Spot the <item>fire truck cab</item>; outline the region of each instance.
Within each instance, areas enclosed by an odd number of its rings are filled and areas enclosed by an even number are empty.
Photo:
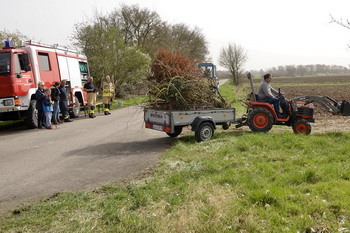
[[[89,73],[88,65],[86,56],[68,48],[31,41],[26,41],[22,47],[16,48],[13,47],[11,41],[5,41],[4,46],[0,51],[0,120],[11,120],[24,119],[28,128],[33,128],[37,127],[37,117],[35,93],[37,89],[37,85],[39,81],[44,82],[46,88],[50,88],[56,81],[67,80],[67,93],[69,93],[69,99],[70,115],[73,117],[79,117],[80,108],[86,104],[86,94],[83,90],[83,86],[87,80]]]

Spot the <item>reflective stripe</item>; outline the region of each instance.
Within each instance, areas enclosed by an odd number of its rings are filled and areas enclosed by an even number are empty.
[[[89,110],[88,113],[91,114],[89,113],[94,113],[94,110]]]
[[[111,109],[105,108],[104,107],[104,111],[109,111]]]

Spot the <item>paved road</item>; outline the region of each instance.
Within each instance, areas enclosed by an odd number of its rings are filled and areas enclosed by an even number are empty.
[[[53,130],[40,129],[26,130],[22,128],[0,131],[0,213],[5,213],[13,209],[19,204],[35,201],[63,191],[91,189],[109,183],[131,178],[155,164],[161,152],[170,147],[171,139],[164,133],[145,129],[143,123],[143,110],[137,106],[112,111],[112,115],[106,116],[100,114],[94,119],[90,119],[83,116],[71,123],[66,123]]]
[[[220,86],[226,83],[229,79],[219,79],[219,84]]]

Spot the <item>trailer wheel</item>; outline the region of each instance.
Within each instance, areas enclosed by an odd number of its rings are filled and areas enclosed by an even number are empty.
[[[80,108],[81,108],[79,100],[75,95],[74,100],[74,105],[72,107],[72,111],[71,109],[70,114],[71,118],[78,118],[80,115]]]
[[[165,133],[169,136],[172,137],[176,137],[181,134],[182,130],[182,126],[175,126],[174,129],[174,133]]]
[[[292,126],[293,130],[295,134],[310,134],[311,132],[311,126],[309,122],[303,119],[299,119],[301,120],[297,120]]]
[[[255,108],[257,109],[253,109],[249,114],[247,120],[249,127],[253,132],[267,132],[272,128],[273,122],[273,117],[269,110],[268,110],[264,108]]]
[[[207,122],[203,122],[198,128],[196,132],[195,133],[195,138],[197,142],[206,141],[213,137],[214,133],[214,127],[212,123]]]
[[[31,100],[30,103],[29,109],[27,111],[25,116],[25,120],[24,121],[27,127],[27,128],[31,129],[39,127],[38,126],[38,113],[36,107],[36,100]]]

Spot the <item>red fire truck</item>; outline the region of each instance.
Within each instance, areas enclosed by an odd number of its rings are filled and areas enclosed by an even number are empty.
[[[42,80],[47,88],[51,87],[56,81],[67,80],[67,93],[69,93],[69,99],[70,113],[71,117],[79,117],[80,108],[86,104],[86,94],[82,89],[89,75],[89,70],[86,56],[74,50],[56,45],[50,45],[38,42],[26,41],[22,47],[16,48],[13,47],[11,41],[4,41],[4,46],[0,51],[0,121],[9,120],[24,119],[28,128],[33,128],[37,127],[37,112],[35,108],[36,101],[35,96],[38,82]]]

